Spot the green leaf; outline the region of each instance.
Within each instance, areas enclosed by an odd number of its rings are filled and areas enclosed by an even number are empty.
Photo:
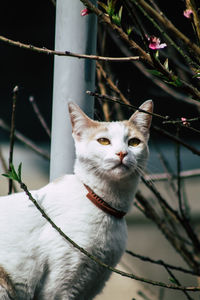
[[[113,14],[112,16],[112,20],[116,25],[121,26],[121,20],[123,7],[121,6],[119,10],[118,14]]]
[[[21,182],[21,173],[22,163],[20,163],[18,167],[18,177]]]
[[[128,37],[131,33],[133,29],[134,28],[129,27],[126,29],[127,32]]]
[[[2,174],[2,176],[9,178],[10,178],[10,175],[8,174]]]
[[[163,78],[164,77],[162,73],[156,70],[150,70],[149,68],[148,72],[151,74],[160,78]]]
[[[121,6],[119,10],[118,17],[119,15],[120,21],[122,17],[122,14],[123,6]]]
[[[177,79],[176,79],[173,81],[166,80],[167,83],[176,87],[181,87],[182,85],[182,83],[178,77]]]
[[[10,169],[11,169],[10,173],[12,177],[13,180],[17,180],[18,182],[18,176],[16,172],[13,164],[10,164]]]
[[[113,23],[114,23],[119,26],[121,25],[121,20],[118,15],[113,15],[112,18]]]
[[[200,78],[200,72],[198,72],[192,77],[195,78]]]
[[[6,173],[8,174],[3,174],[1,175],[10,179],[13,180],[20,182],[21,180],[21,172],[22,164],[21,162],[18,168],[18,173],[16,172],[13,164],[10,164],[10,170]]]
[[[157,58],[158,60],[159,56],[159,51],[157,50],[155,54],[155,58]]]
[[[168,58],[167,58],[164,63],[164,67],[168,70],[169,70]]]

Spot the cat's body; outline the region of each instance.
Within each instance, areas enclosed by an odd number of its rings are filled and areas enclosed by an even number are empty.
[[[118,218],[105,212],[93,204],[86,196],[88,192],[84,184],[88,186],[111,206],[119,211],[128,212],[135,194],[138,184],[140,171],[144,168],[148,153],[147,144],[149,127],[151,120],[150,116],[141,112],[136,112],[129,121],[108,123],[93,121],[84,115],[80,109],[71,103],[70,111],[77,158],[75,165],[75,175],[65,175],[37,191],[33,191],[32,194],[39,204],[62,231],[83,248],[110,266],[115,266],[124,252],[127,238],[126,225],[124,218]],[[0,197],[0,300],[12,299],[12,292],[8,292],[8,288],[1,277],[1,267],[4,272],[4,278],[10,280],[12,284],[14,297],[19,300],[27,300],[32,299],[37,300],[90,300],[101,291],[110,274],[106,268],[101,267],[64,240],[43,217],[23,192],[15,195]],[[152,112],[152,101],[147,101],[141,108]]]

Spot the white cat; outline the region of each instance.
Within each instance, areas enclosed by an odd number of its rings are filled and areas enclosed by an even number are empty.
[[[127,234],[126,223],[123,216],[127,213],[132,203],[137,188],[138,182],[148,156],[148,149],[147,145],[151,120],[151,115],[140,111],[135,112],[129,120],[120,122],[102,122],[94,121],[87,117],[77,105],[70,103],[69,108],[76,150],[75,175],[66,175],[38,190],[31,192],[33,196],[56,224],[73,240],[82,247],[108,265],[115,266],[119,261],[125,249]],[[94,298],[102,289],[111,272],[94,262],[76,249],[59,235],[43,217],[24,193],[19,193],[0,198],[0,300],[6,300],[10,299],[27,300],[31,299],[38,300],[89,300]],[[140,108],[152,113],[152,101],[148,100]]]

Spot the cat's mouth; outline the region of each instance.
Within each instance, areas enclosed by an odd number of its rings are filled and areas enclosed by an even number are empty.
[[[127,165],[122,162],[120,162],[114,166],[113,169],[119,168],[122,169],[128,170],[129,168]]]

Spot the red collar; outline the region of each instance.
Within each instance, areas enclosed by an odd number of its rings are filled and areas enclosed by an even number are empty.
[[[88,194],[86,196],[91,202],[103,211],[115,217],[120,219],[124,217],[126,213],[127,212],[120,211],[112,207],[97,195],[86,185],[84,183],[84,185],[88,191]]]

